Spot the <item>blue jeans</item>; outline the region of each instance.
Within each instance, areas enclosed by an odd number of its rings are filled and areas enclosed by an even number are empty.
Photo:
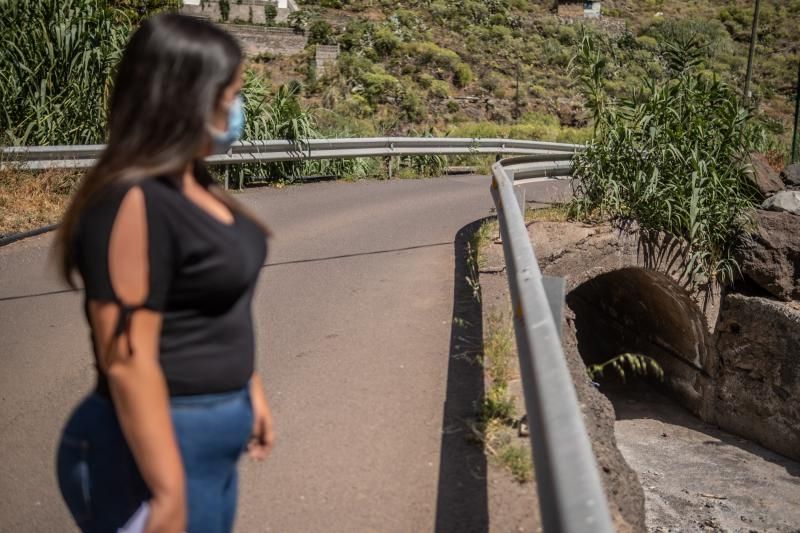
[[[125,524],[141,503],[150,499],[151,495],[140,474],[120,428],[112,402],[103,396],[92,394],[79,405],[66,424],[57,453],[57,475],[62,496],[78,526],[84,532],[114,532]],[[216,533],[231,532],[234,523],[237,495],[237,462],[249,439],[253,418],[248,388],[234,392],[170,398],[171,412],[186,475],[187,487],[189,533]]]

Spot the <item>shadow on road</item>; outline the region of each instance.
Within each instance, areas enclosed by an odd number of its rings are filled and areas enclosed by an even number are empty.
[[[483,341],[481,305],[467,281],[468,272],[469,240],[484,221],[480,220],[462,228],[457,234],[454,245],[455,265],[453,309],[447,383],[441,446],[436,519],[436,531],[440,533],[461,532],[488,532],[487,466],[486,458],[481,448],[471,440],[467,421],[475,416],[476,406],[482,399],[484,392],[483,368],[475,362],[475,356],[482,354]]]

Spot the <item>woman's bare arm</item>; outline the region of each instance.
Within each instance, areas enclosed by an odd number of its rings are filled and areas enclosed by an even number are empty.
[[[116,303],[90,302],[90,314],[97,347],[103,347],[100,364],[107,376],[116,412],[124,434],[140,471],[152,494],[150,519],[147,528],[149,532],[180,532],[186,529],[185,476],[170,414],[169,395],[159,360],[159,342],[162,318],[159,312],[142,309],[134,312],[126,335],[114,339],[114,333],[120,310]],[[113,227],[109,249],[109,272],[114,290],[119,300],[127,304],[139,304],[147,298],[149,278],[146,207],[142,191],[135,187],[127,193],[120,207]]]
[[[268,456],[274,444],[275,438],[274,425],[270,407],[266,398],[263,385],[260,376],[255,372],[251,378],[250,387],[251,402],[253,410],[253,427],[248,448],[251,457],[257,460],[263,460]]]

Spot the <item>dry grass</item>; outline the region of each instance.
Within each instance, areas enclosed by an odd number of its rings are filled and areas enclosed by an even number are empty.
[[[565,222],[569,220],[569,210],[566,205],[558,204],[548,208],[526,209],[525,216],[525,221],[527,225],[533,222]]]
[[[519,444],[516,426],[516,404],[514,396],[509,392],[509,381],[518,377],[515,361],[515,347],[513,333],[513,325],[510,313],[490,313],[485,322],[484,348],[482,360],[486,379],[486,393],[481,409],[479,420],[474,432],[494,461],[509,471],[519,483],[525,483],[533,478],[533,469],[529,448]]]
[[[80,171],[50,170],[41,172],[6,170],[0,170],[0,236],[21,232],[58,222],[66,206],[70,196],[82,176]]]

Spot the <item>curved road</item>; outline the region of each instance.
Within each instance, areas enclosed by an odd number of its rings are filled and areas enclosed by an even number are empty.
[[[254,304],[258,347],[257,364],[264,377],[276,418],[278,442],[272,457],[262,465],[243,460],[238,532],[377,531],[416,531],[485,529],[485,515],[470,522],[468,508],[460,521],[442,520],[444,473],[443,429],[454,301],[454,239],[461,228],[490,214],[491,202],[487,177],[466,176],[423,180],[310,184],[282,189],[255,189],[238,196],[271,226],[275,234]],[[58,494],[53,473],[53,456],[59,431],[71,408],[92,387],[93,377],[88,335],[80,310],[81,294],[64,290],[47,263],[51,234],[0,247],[0,531],[67,531],[69,520]],[[537,194],[555,195],[561,187],[554,183],[537,187]]]

